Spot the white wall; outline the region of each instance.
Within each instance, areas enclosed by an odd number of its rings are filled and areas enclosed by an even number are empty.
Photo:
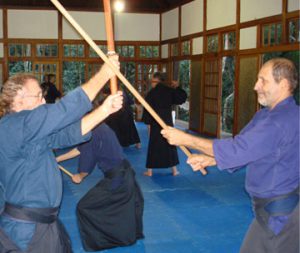
[[[203,30],[203,0],[196,0],[182,6],[181,23],[181,35],[183,36],[195,33],[202,32]]]
[[[240,21],[243,22],[257,19],[275,15],[281,14],[282,10],[282,0],[241,0],[241,15]]]
[[[0,8],[0,38],[3,38],[3,12]]]
[[[288,12],[290,12],[295,11],[300,9],[299,2],[299,0],[288,0]]]
[[[252,27],[241,29],[240,32],[240,49],[249,49],[256,48],[257,31],[257,27],[255,26],[256,27]]]
[[[124,13],[119,13],[115,15],[115,36],[116,40],[129,41],[159,41],[160,25],[159,14],[146,14]]]
[[[236,24],[236,0],[211,0],[207,1],[207,30],[226,26]]]
[[[178,24],[179,14],[179,10],[180,9],[176,8],[172,10],[164,13],[162,15],[162,40],[165,40],[179,37],[178,30],[179,29]]]
[[[164,44],[164,46],[163,44],[161,50],[162,48],[161,53],[162,55],[160,56],[164,59],[168,58],[168,44]]]
[[[36,10],[8,10],[8,38],[21,38],[44,39],[58,39],[58,15],[57,11],[50,11],[42,10],[44,11]]]
[[[69,12],[71,15],[75,20],[85,31],[93,40],[105,40],[106,38],[105,25],[104,13],[96,12],[84,12],[73,11]],[[83,39],[65,18],[63,18],[63,39]]]
[[[192,46],[193,51],[192,54],[195,55],[199,54],[203,54],[203,37],[201,37],[193,39],[193,48]]]

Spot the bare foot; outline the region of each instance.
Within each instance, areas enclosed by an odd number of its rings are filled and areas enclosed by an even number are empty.
[[[149,169],[145,172],[144,171],[144,176],[152,177],[152,171],[153,170]]]
[[[135,146],[138,150],[139,149],[141,148],[141,143],[136,143]]]

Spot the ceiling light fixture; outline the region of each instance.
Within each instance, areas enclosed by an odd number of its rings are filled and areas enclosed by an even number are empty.
[[[116,12],[122,12],[124,10],[125,6],[125,5],[124,1],[118,0],[114,2],[114,8]]]

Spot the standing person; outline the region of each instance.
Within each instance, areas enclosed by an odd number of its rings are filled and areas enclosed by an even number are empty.
[[[130,96],[129,95],[124,89],[123,91],[123,95],[124,99],[123,108],[117,112],[109,116],[106,120],[107,125],[114,131],[122,147],[126,147],[130,146],[134,144],[137,149],[141,148],[141,143],[140,139],[134,120],[132,109],[131,107],[134,103]]]
[[[139,186],[135,178],[135,173],[130,164],[125,158],[122,149],[114,132],[106,124],[102,123],[92,131],[92,137],[90,141],[82,144],[76,148],[56,158],[58,162],[73,158],[80,155],[78,173],[72,177],[73,183],[81,183],[82,180],[91,173],[96,165],[103,173],[105,177],[84,195],[77,205],[77,215],[80,232],[83,245],[86,251],[96,251],[121,246],[131,245],[138,239],[143,238],[143,227],[142,223],[144,200]]]
[[[253,118],[243,130],[236,137],[219,140],[209,140],[192,136],[172,128],[161,131],[165,138],[174,145],[184,145],[201,151],[206,155],[195,155],[187,160],[194,170],[217,164],[220,170],[234,171],[247,165],[246,189],[251,197],[255,214],[255,218],[250,226],[240,251],[242,253],[299,253],[299,109],[292,95],[298,84],[297,70],[292,62],[283,58],[275,58],[265,63],[259,72],[257,81],[254,88],[258,96],[258,101],[264,108],[257,112]]]
[[[41,84],[43,92],[44,92],[44,96],[46,101],[46,103],[55,103],[57,99],[61,97],[61,93],[60,92],[56,87],[55,82],[56,78],[54,74],[49,74],[48,74],[46,79],[45,77],[45,82]]]
[[[149,142],[147,156],[146,166],[147,170],[144,174],[146,176],[152,176],[152,168],[167,168],[172,167],[172,173],[174,177],[180,173],[177,170],[176,166],[179,162],[178,158],[177,149],[175,146],[169,144],[160,134],[161,129],[160,125],[152,118],[152,116],[144,109],[143,118],[144,123],[148,125],[149,137]],[[164,74],[157,72],[153,74],[151,82],[152,89],[149,92],[146,97],[146,101],[150,104],[166,124],[173,126],[172,117],[172,105],[176,105],[184,103],[187,99],[187,95],[185,91],[178,86],[178,82],[172,81],[172,87],[169,87],[164,84],[165,81]]]
[[[10,77],[3,85],[0,96],[0,151],[0,185],[3,186],[5,206],[0,215],[0,253],[12,252],[19,253],[23,252],[30,253],[67,253],[72,252],[70,241],[68,236],[57,217],[62,196],[62,184],[61,173],[58,168],[52,149],[65,147],[78,144],[89,139],[91,130],[109,115],[122,107],[122,97],[120,93],[108,97],[102,105],[84,117],[91,108],[91,102],[103,86],[114,74],[105,63],[100,71],[84,85],[71,92],[57,103],[46,105],[40,85],[34,76],[26,74],[21,74]]]

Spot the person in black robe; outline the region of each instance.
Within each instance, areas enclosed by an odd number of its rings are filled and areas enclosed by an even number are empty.
[[[45,83],[44,81],[41,85],[46,103],[55,103],[56,99],[60,98],[61,97],[61,93],[60,92],[56,87],[54,83],[55,83],[55,75],[53,74],[48,74],[46,78],[45,79]]]
[[[152,168],[167,168],[172,167],[172,172],[174,176],[178,175],[180,173],[177,170],[176,165],[179,163],[177,151],[176,147],[169,144],[166,140],[160,133],[161,127],[146,110],[144,110],[142,119],[144,123],[148,125],[149,135],[149,141],[146,165],[147,171],[143,174],[147,176],[152,176]],[[163,73],[157,72],[153,74],[151,82],[152,89],[147,93],[146,100],[158,114],[163,120],[167,125],[173,126],[172,117],[172,105],[177,105],[181,104],[185,102],[187,98],[186,92],[178,86],[178,82],[172,81],[172,87],[169,87],[164,84],[165,80]]]
[[[96,251],[121,246],[125,246],[133,244],[139,239],[144,238],[142,221],[144,204],[143,196],[139,186],[135,178],[135,173],[130,164],[125,158],[121,147],[114,132],[103,122],[92,131],[92,137],[90,141],[82,144],[67,153],[57,157],[57,161],[60,162],[80,155],[78,174],[73,175],[72,179],[74,183],[79,183],[97,166],[104,174],[104,178],[91,189],[87,193],[77,204],[77,215],[80,233],[84,249],[87,251]]]
[[[122,147],[126,147],[130,146],[134,144],[138,149],[141,148],[141,143],[139,135],[135,124],[132,110],[131,106],[134,104],[133,100],[128,93],[124,90],[123,91],[123,97],[124,99],[123,108],[119,111],[111,115],[106,119],[106,123],[115,133]]]

